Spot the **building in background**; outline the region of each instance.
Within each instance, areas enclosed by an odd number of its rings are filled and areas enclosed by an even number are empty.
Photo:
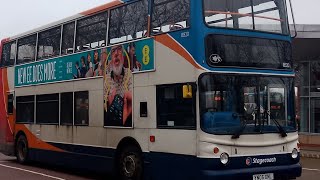
[[[302,148],[308,149],[313,148],[320,148],[320,25],[297,25],[298,36],[294,39],[293,48],[293,57],[295,62],[296,76],[296,94],[297,120],[299,121],[300,141]]]

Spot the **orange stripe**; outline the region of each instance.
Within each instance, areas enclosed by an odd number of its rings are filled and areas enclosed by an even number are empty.
[[[157,36],[156,35],[155,40],[158,42],[162,44],[179,54],[179,55],[183,57],[191,64],[196,68],[198,69],[202,69],[199,65],[195,63],[195,61],[191,55],[178,43],[171,37],[169,35],[165,34]]]
[[[3,82],[2,84],[3,69],[0,68],[0,100],[0,143],[6,143],[6,139],[7,135],[6,136],[7,122],[5,108],[5,100],[3,95],[4,93]],[[0,50],[1,53],[1,48]],[[1,43],[0,46],[1,47]]]
[[[118,0],[114,1],[113,1],[109,3],[96,7],[92,9],[90,9],[86,11],[79,13],[86,16],[92,14],[105,10],[106,10],[112,7],[116,6],[120,4],[123,4]]]
[[[28,142],[28,144],[29,148],[33,148],[47,150],[54,151],[63,152],[65,151],[61,149],[51,145],[43,141],[38,138],[31,132],[30,131],[25,125],[21,124],[16,124],[16,132],[22,131],[26,134]]]
[[[8,99],[8,95],[7,97],[9,90],[10,92],[8,81],[8,76],[7,72],[8,74],[7,68],[4,68],[3,71],[3,80],[2,80],[4,87],[4,93],[5,105],[7,106]],[[9,132],[11,128],[12,132],[13,131],[14,125],[14,116],[9,116],[9,120],[8,118],[9,123],[10,129],[8,129]],[[8,106],[7,108],[6,106],[6,110],[8,110]]]

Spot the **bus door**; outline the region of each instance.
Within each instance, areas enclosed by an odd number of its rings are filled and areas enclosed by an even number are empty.
[[[277,120],[280,124],[282,126],[286,126],[287,124],[287,104],[286,89],[284,86],[280,85],[270,85],[268,88],[268,110],[270,111],[269,114],[270,114],[268,118],[268,124],[273,124],[275,123],[271,120],[273,119]]]

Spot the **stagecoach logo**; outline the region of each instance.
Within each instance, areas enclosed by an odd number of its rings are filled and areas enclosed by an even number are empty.
[[[278,160],[274,157],[272,158],[267,158],[263,159],[253,158],[253,159],[250,157],[249,156],[246,160],[246,165],[249,166],[252,164],[257,164],[261,165],[267,163],[274,163]]]
[[[222,58],[217,54],[212,54],[209,59],[211,63],[216,64],[222,62]]]
[[[246,165],[249,166],[252,164],[252,158],[248,157],[246,160]]]

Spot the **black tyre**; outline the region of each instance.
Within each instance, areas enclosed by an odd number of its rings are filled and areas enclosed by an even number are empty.
[[[121,150],[121,151],[116,161],[118,179],[125,180],[139,180],[143,179],[143,163],[142,154],[140,150],[140,149],[135,146],[128,146]]]
[[[20,135],[17,140],[16,143],[15,148],[17,160],[19,163],[24,164],[28,162],[28,154],[29,152],[27,139],[24,135]]]

